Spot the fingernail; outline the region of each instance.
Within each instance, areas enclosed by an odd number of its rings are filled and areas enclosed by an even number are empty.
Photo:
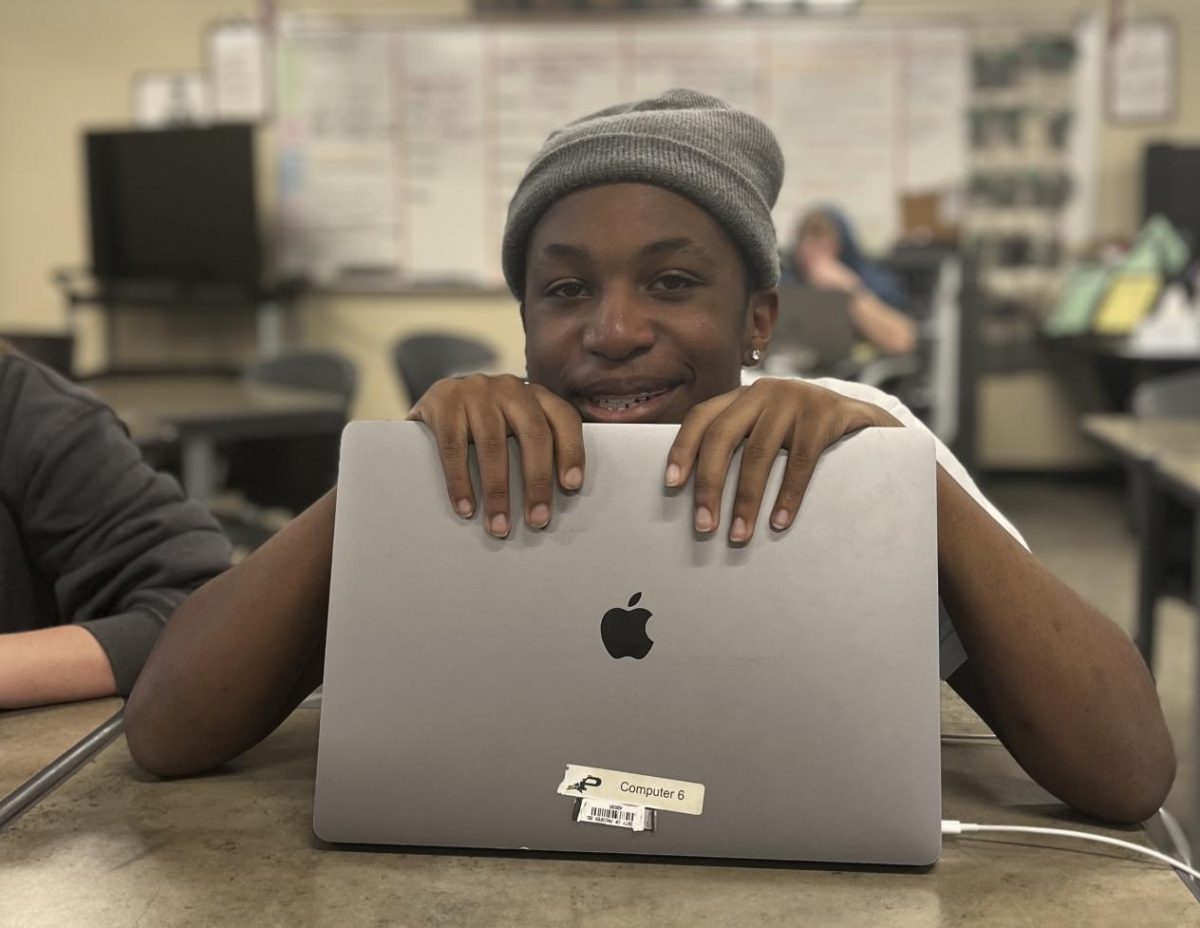
[[[578,467],[571,467],[565,474],[563,480],[564,486],[569,489],[578,489],[582,483],[582,470]]]
[[[466,498],[461,498],[456,502],[455,507],[457,513],[464,518],[470,517],[473,513],[473,506],[470,500]]]
[[[746,521],[741,517],[736,517],[730,530],[730,539],[735,542],[741,542],[746,541],[749,535]]]
[[[488,529],[491,534],[496,537],[502,538],[507,536],[509,532],[509,525],[507,516],[501,513],[492,517],[489,523]]]
[[[772,517],[771,522],[772,527],[778,530],[781,530],[787,527],[789,518],[789,513],[786,509],[782,508],[776,510]]]
[[[695,513],[695,527],[696,531],[704,533],[712,531],[715,526],[711,512],[706,507],[700,506]]]
[[[532,509],[529,517],[531,525],[536,528],[543,528],[548,524],[550,516],[549,507],[545,504],[537,504]]]
[[[667,468],[665,480],[668,486],[677,486],[681,477],[681,470],[677,464],[671,463]]]

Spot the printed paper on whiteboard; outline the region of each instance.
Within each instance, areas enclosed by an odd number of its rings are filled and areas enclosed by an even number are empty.
[[[209,33],[209,76],[214,117],[223,120],[254,121],[263,117],[267,109],[265,74],[265,45],[262,32],[256,23],[249,21],[232,21],[215,25]]]

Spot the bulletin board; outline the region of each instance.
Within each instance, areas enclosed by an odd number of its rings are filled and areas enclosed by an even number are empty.
[[[852,216],[868,246],[885,246],[898,231],[900,193],[961,187],[966,169],[969,42],[966,27],[953,25],[890,26],[754,17],[729,17],[573,24],[418,24],[384,16],[353,18],[292,14],[281,17],[276,48],[281,266],[332,287],[503,286],[498,254],[507,204],[533,154],[556,127],[606,106],[682,86],[712,93],[763,118],[776,133],[785,157],[785,180],[774,218],[784,241],[802,210],[818,203],[836,202]]]

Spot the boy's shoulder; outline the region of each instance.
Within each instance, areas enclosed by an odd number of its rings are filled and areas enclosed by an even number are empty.
[[[830,377],[804,378],[808,383],[837,392],[852,399],[857,399],[888,407],[902,405],[901,401],[896,397],[874,386],[854,381],[848,381]]]

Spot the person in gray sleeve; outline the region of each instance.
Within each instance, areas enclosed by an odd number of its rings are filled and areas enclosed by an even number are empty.
[[[129,693],[167,618],[191,591],[229,566],[230,547],[212,516],[199,503],[187,499],[175,480],[148,467],[116,416],[93,395],[0,343],[0,710]]]

